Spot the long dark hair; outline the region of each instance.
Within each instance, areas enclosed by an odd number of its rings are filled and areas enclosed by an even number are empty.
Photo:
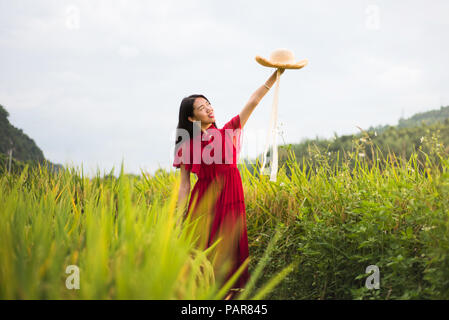
[[[183,99],[180,105],[179,114],[179,119],[176,132],[175,153],[176,155],[177,150],[180,146],[178,144],[182,138],[178,133],[180,128],[186,130],[189,134],[190,139],[194,139],[193,132],[193,123],[188,118],[189,116],[192,117],[194,116],[193,111],[193,106],[195,99],[200,97],[205,99],[210,103],[208,99],[204,95],[198,94],[194,94],[184,98]],[[214,121],[213,124],[216,128],[216,124]]]

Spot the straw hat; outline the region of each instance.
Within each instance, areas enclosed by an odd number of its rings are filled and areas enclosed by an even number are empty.
[[[272,52],[269,59],[264,58],[260,56],[255,56],[255,60],[260,64],[267,67],[279,68],[288,69],[298,69],[302,68],[307,65],[308,61],[307,59],[299,60],[301,61],[296,61],[294,56],[292,52],[288,49],[280,48],[282,49],[277,49]]]

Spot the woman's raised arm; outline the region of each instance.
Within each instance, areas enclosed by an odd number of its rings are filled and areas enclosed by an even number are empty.
[[[269,90],[267,87],[271,88],[276,80],[276,76],[277,68],[274,72],[265,83],[265,84],[259,87],[251,96],[249,100],[244,107],[240,113],[240,122],[242,129],[249,117],[255,108],[268,91]],[[281,75],[286,69],[279,69]]]

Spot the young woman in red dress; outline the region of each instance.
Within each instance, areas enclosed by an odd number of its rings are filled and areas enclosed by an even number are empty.
[[[264,84],[253,93],[243,109],[219,130],[216,125],[213,108],[207,98],[202,95],[192,95],[182,100],[179,112],[179,122],[177,128],[177,139],[175,149],[175,157],[173,166],[181,169],[181,180],[179,192],[178,207],[185,208],[191,190],[192,191],[185,216],[190,216],[191,221],[199,217],[195,230],[198,235],[197,246],[203,249],[207,248],[220,240],[213,249],[210,256],[215,272],[215,278],[220,281],[227,281],[249,257],[244,196],[241,177],[237,165],[238,156],[241,145],[241,131],[252,112],[276,81],[276,70]],[[232,298],[233,294],[244,287],[249,279],[248,264],[235,283],[227,298]],[[195,173],[198,178],[192,190],[190,180],[190,173]],[[281,75],[285,69],[280,69]]]

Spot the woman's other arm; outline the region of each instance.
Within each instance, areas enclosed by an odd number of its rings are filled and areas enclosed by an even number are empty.
[[[249,117],[255,108],[268,91],[268,89],[264,86],[266,85],[262,85],[252,94],[249,100],[240,113],[240,122],[242,129]],[[277,68],[274,72],[265,83],[268,87],[272,87],[276,80],[276,76]],[[286,70],[284,69],[279,69],[281,74]]]
[[[190,180],[190,171],[186,170],[184,164],[181,164],[180,169],[181,167],[181,180],[178,197],[178,204],[177,202],[178,207],[184,211],[186,207],[187,202],[191,187]]]

